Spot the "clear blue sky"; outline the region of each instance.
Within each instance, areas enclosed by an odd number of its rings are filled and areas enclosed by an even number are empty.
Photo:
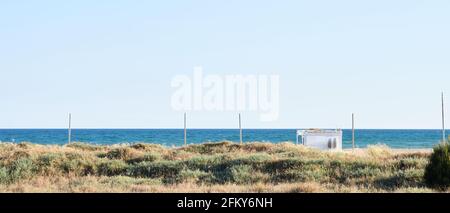
[[[0,0],[0,78],[1,82],[0,109],[0,128],[66,128],[67,112],[73,112],[73,126],[79,128],[182,128],[182,113],[171,110],[170,99],[174,89],[169,86],[173,76],[179,74],[191,74],[194,66],[202,65],[206,74],[279,74],[281,83],[280,117],[277,121],[265,123],[259,121],[255,113],[243,114],[244,127],[263,128],[350,127],[352,111],[356,113],[358,128],[440,128],[440,91],[447,91],[450,106],[450,1],[387,0],[367,1],[354,0],[280,1],[243,0],[203,1],[121,1],[61,0],[47,1]],[[232,112],[194,112],[189,114],[189,126],[197,128],[236,128],[236,114]]]

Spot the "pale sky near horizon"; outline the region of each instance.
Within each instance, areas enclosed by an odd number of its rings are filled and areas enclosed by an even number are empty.
[[[174,91],[170,84],[173,77],[179,74],[192,75],[194,66],[202,66],[205,74],[278,74],[280,78],[280,118],[273,122],[260,122],[255,112],[243,112],[244,128],[351,128],[351,112],[357,113],[357,128],[427,128],[440,129],[440,93],[445,90],[450,108],[450,1],[387,0],[369,1],[350,0],[286,1],[236,0],[122,1],[114,0],[94,1],[82,0],[62,1],[0,0],[0,79],[1,85],[0,128],[65,128],[67,124],[67,112],[73,112],[73,128],[183,128],[183,114],[171,108],[170,98]],[[190,128],[237,128],[237,112],[188,112],[188,123]]]

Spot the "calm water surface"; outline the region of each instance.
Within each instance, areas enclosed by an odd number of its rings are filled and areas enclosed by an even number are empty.
[[[181,146],[184,142],[182,129],[72,129],[72,141],[76,141],[97,144],[107,144],[128,143],[143,142],[161,144],[167,146]],[[356,130],[356,140],[357,146],[362,148],[372,144],[385,144],[393,148],[431,148],[438,143],[442,136],[440,130]],[[67,130],[63,129],[0,129],[0,141],[5,142],[14,142],[16,143],[25,141],[34,143],[45,144],[63,144],[67,142]],[[243,129],[244,141],[258,141],[276,143],[284,142],[288,141],[295,142],[296,133],[296,129]],[[208,142],[216,142],[225,140],[239,142],[239,130],[229,129],[193,129],[187,131],[188,143],[193,144]],[[344,130],[344,148],[351,148],[351,130]]]

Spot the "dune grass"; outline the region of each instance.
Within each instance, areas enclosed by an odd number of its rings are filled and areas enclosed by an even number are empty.
[[[413,151],[396,152],[385,146],[374,146],[359,150],[339,152],[323,152],[288,143],[275,144],[265,143],[250,143],[242,145],[229,142],[209,143],[176,148],[169,148],[153,144],[142,144],[102,146],[78,143],[62,146],[39,145],[28,143],[0,143],[0,192],[434,192],[426,187],[423,178],[425,168],[428,162],[429,152]]]

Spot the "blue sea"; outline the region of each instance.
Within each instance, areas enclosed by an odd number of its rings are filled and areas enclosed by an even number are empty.
[[[96,144],[104,144],[135,143],[140,142],[160,144],[167,146],[181,146],[184,142],[184,134],[183,129],[72,129],[72,141]],[[356,146],[362,148],[376,144],[385,144],[393,148],[431,148],[440,142],[442,130],[380,130],[356,130]],[[0,129],[0,141],[17,143],[22,142],[29,142],[41,144],[57,144],[61,145],[67,143],[68,130],[64,129]],[[243,129],[243,138],[244,142],[251,142],[255,141],[277,143],[289,141],[295,142],[296,136],[296,129]],[[238,142],[239,140],[239,130],[235,129],[192,129],[187,131],[188,144],[195,144],[207,142],[219,142],[224,140]],[[351,148],[351,130],[344,130],[344,148]]]

